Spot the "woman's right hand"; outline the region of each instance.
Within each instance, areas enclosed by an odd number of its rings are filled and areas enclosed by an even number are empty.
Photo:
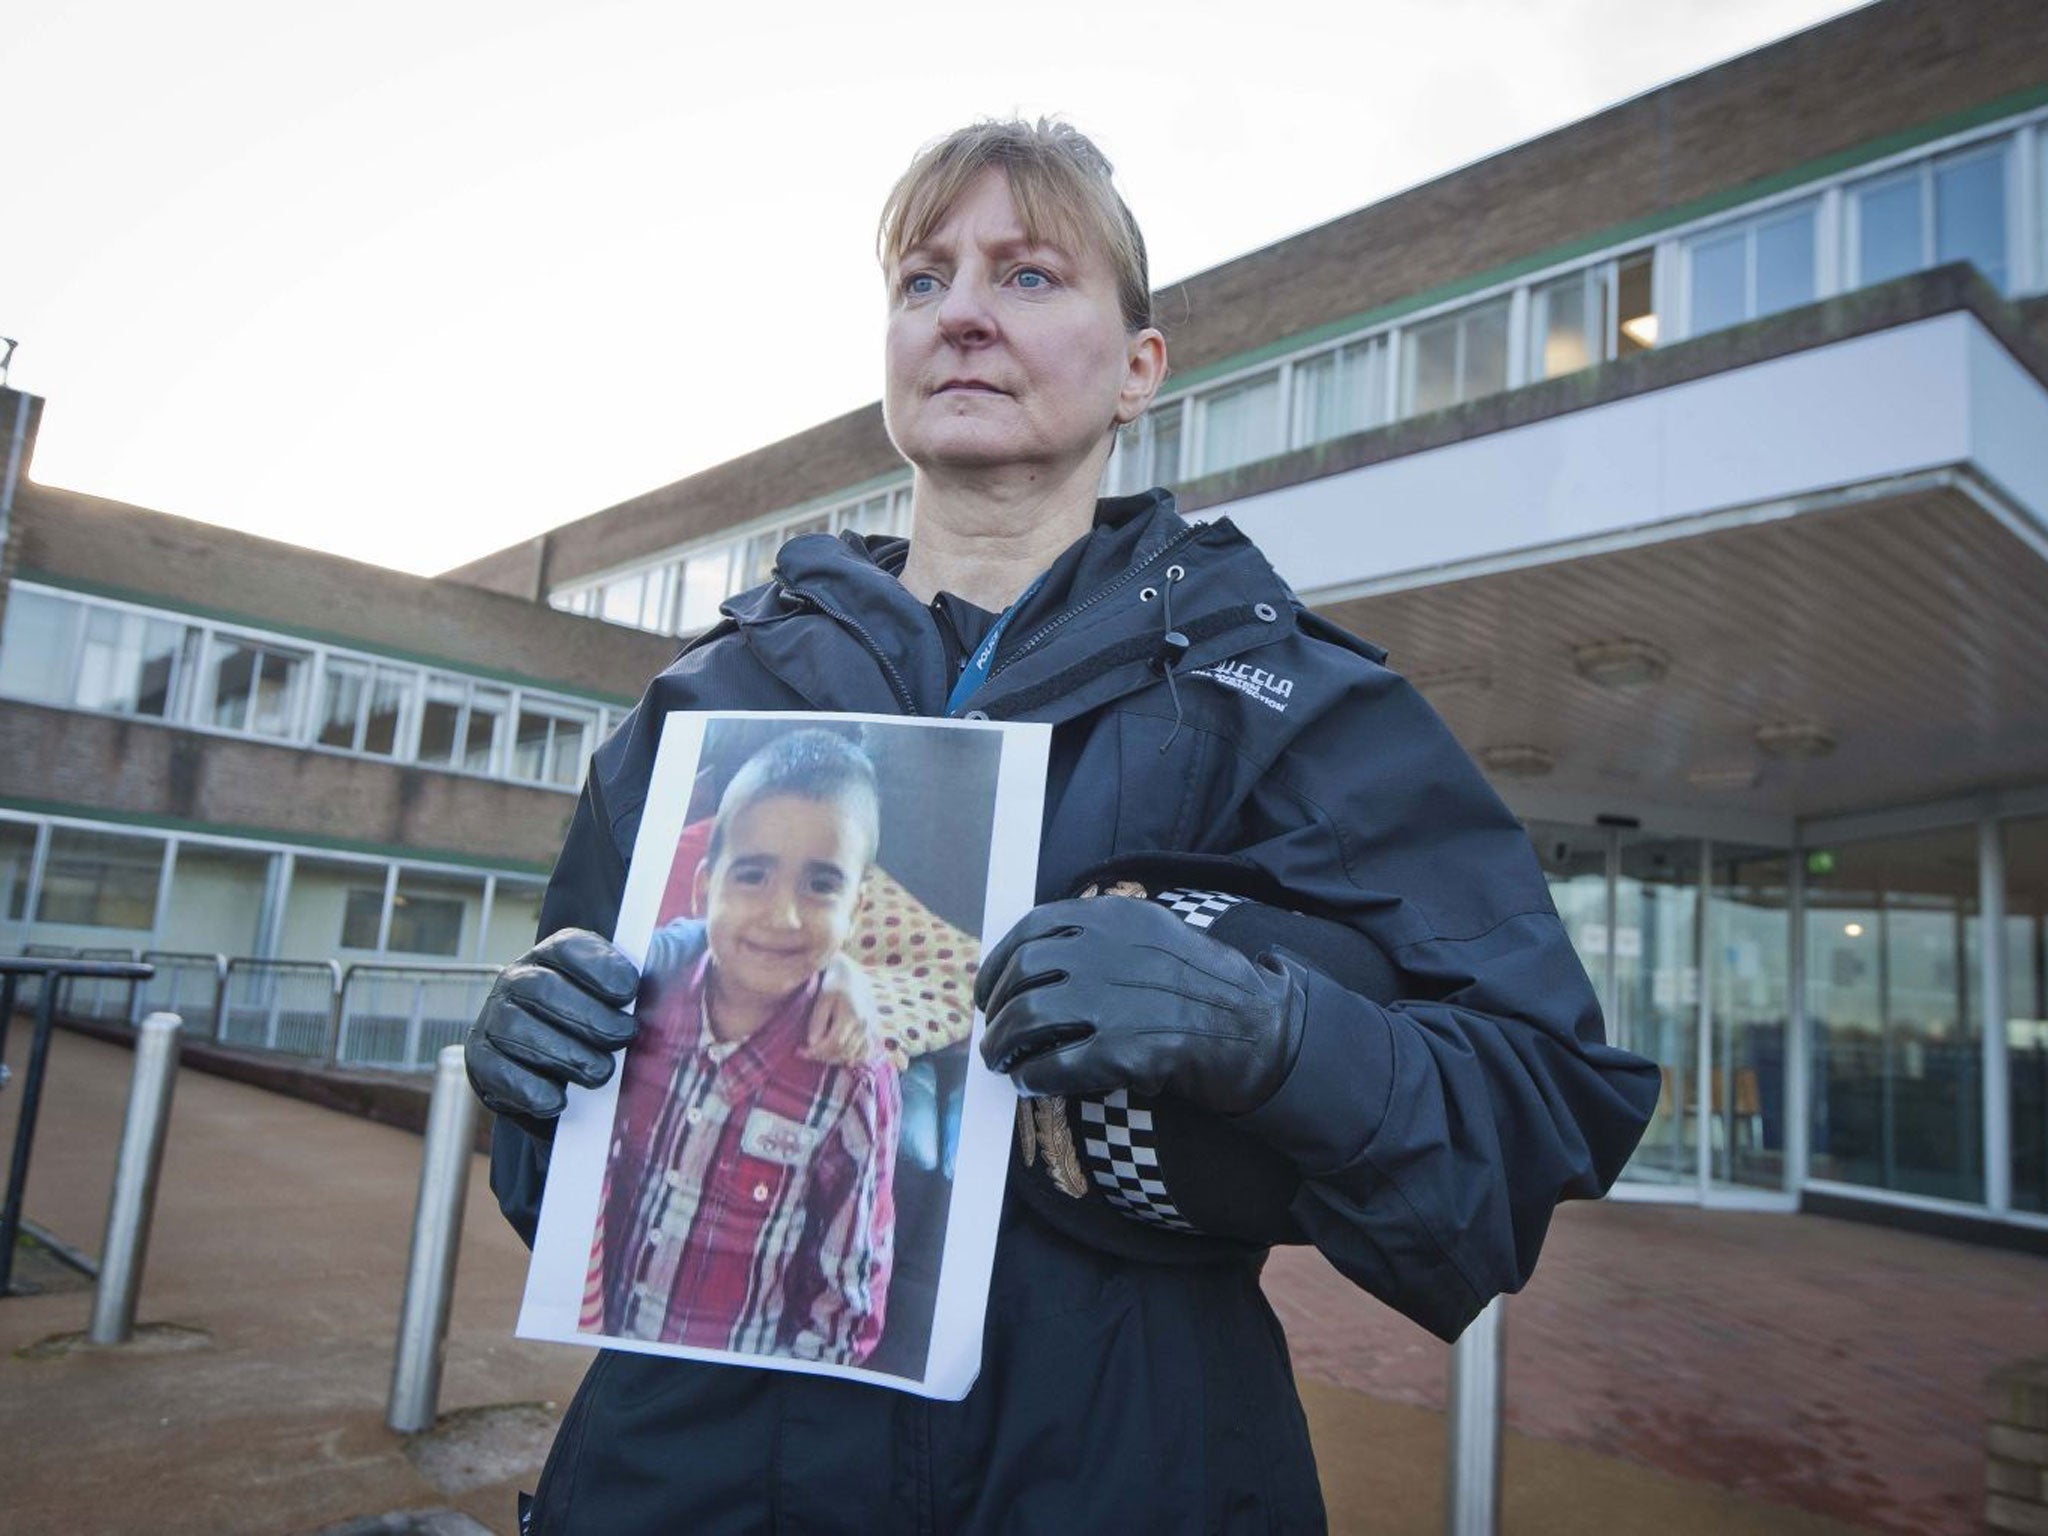
[[[632,1041],[638,1022],[623,1010],[637,994],[640,973],[628,957],[600,935],[581,929],[562,929],[507,965],[490,991],[466,1039],[466,1063],[470,1081],[483,1105],[537,1136],[549,1138],[566,1104],[566,1083],[596,1088],[610,1078],[614,1052]]]

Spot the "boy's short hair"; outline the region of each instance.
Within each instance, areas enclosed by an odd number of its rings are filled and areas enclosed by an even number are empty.
[[[1035,121],[983,121],[956,131],[922,149],[888,195],[878,226],[877,251],[885,272],[931,235],[974,179],[985,169],[1001,168],[1026,233],[1031,239],[1097,249],[1107,257],[1116,280],[1120,310],[1127,330],[1134,332],[1154,325],[1145,241],[1134,217],[1112,183],[1112,166],[1099,148],[1073,125],[1044,117]]]
[[[866,751],[845,737],[823,728],[805,728],[781,736],[753,754],[738,769],[721,796],[708,843],[707,861],[715,865],[720,855],[727,825],[740,811],[768,798],[791,796],[839,804],[852,817],[864,840],[863,866],[873,863],[879,843],[879,796],[876,772]]]

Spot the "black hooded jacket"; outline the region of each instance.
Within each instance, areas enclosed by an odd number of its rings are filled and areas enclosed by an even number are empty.
[[[1101,503],[1095,530],[1066,551],[1010,623],[968,714],[1054,725],[1037,894],[1052,900],[1111,857],[1163,850],[1207,855],[1369,935],[1400,969],[1404,1000],[1385,1008],[1310,972],[1300,1055],[1272,1099],[1240,1120],[1304,1172],[1295,1220],[1336,1268],[1428,1330],[1449,1339],[1492,1297],[1526,1282],[1556,1202],[1603,1193],[1635,1146],[1659,1092],[1655,1065],[1605,1045],[1597,1002],[1555,911],[1527,837],[1432,710],[1375,649],[1305,610],[1256,549],[1227,522],[1187,524],[1157,492]],[[571,1407],[541,1487],[535,1531],[1295,1530],[1321,1528],[1321,1503],[1282,1337],[1257,1287],[1257,1253],[1205,1252],[1201,1263],[1144,1263],[1094,1252],[1046,1226],[1013,1196],[1005,1204],[980,1379],[963,1403],[932,1403],[857,1383],[604,1352]],[[899,583],[904,541],[804,535],[783,548],[774,581],[726,604],[727,619],[682,654],[595,756],[539,925],[613,931],[663,716],[671,710],[737,708],[943,715],[954,675],[933,614]],[[531,1242],[548,1149],[502,1120],[494,1142],[492,1185],[513,1225]]]

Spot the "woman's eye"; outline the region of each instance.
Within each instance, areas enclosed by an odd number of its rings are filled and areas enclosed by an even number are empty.
[[[918,273],[911,276],[904,282],[904,293],[910,297],[925,297],[938,292],[938,282],[936,277],[928,273]]]
[[[1014,280],[1021,289],[1033,290],[1048,287],[1052,284],[1052,277],[1041,269],[1030,267],[1018,269]]]

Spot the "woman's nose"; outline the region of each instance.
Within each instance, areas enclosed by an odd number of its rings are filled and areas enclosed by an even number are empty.
[[[994,318],[985,284],[962,273],[949,285],[939,301],[937,316],[941,334],[954,345],[970,345],[987,339],[994,332]]]

